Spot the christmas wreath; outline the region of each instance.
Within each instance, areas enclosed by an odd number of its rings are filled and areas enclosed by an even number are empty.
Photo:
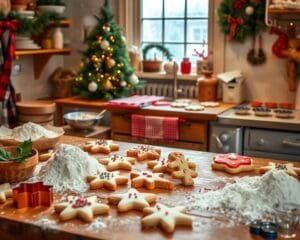
[[[242,42],[249,36],[253,37],[257,35],[260,31],[265,29],[264,17],[265,11],[265,1],[261,0],[223,0],[220,5],[218,9],[219,24],[223,32],[227,35],[229,35],[229,40],[234,41]]]

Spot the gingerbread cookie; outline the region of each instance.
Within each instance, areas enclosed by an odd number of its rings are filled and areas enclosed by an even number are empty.
[[[168,156],[169,163],[168,166],[171,169],[173,169],[172,173],[172,177],[175,178],[181,179],[183,185],[185,186],[189,186],[194,184],[193,178],[197,177],[197,172],[195,171],[196,167],[195,163],[189,162],[189,161],[182,153],[178,152],[171,152]]]
[[[55,151],[51,149],[50,151],[49,149],[47,153],[39,154],[39,162],[44,162],[48,160],[54,156],[55,152]]]
[[[116,155],[112,155],[107,158],[99,159],[98,161],[102,164],[106,165],[107,170],[110,171],[121,169],[124,170],[132,170],[132,164],[134,164],[136,160],[136,158],[131,157],[127,157],[114,154]]]
[[[147,163],[148,167],[151,168],[154,173],[161,172],[171,172],[172,170],[168,167],[168,163],[169,163],[168,159],[164,158],[161,158],[161,159],[149,161]]]
[[[219,102],[207,101],[203,101],[205,102],[200,102],[201,105],[205,107],[217,107],[221,104]]]
[[[119,150],[119,145],[113,142],[112,140],[99,139],[97,140],[89,141],[84,144],[83,149],[88,152],[93,153],[103,153],[108,154],[112,151],[116,151]]]
[[[119,172],[117,171],[111,172],[105,171],[101,171],[103,172],[99,172],[96,176],[87,176],[87,183],[88,181],[90,185],[90,189],[96,189],[105,188],[109,190],[115,191],[117,189],[117,185],[123,185],[127,184],[128,180],[128,178],[124,176],[119,175]]]
[[[136,147],[128,150],[127,150],[126,154],[128,157],[132,157],[136,158],[140,161],[147,160],[154,160],[159,159],[161,152],[161,150],[152,146],[146,145],[140,145]]]
[[[186,212],[186,208],[184,207],[179,206],[175,207],[168,207],[162,204],[157,204],[156,206],[152,207],[148,207],[144,208],[143,213],[147,215],[149,215],[142,219],[142,226],[145,227],[151,227],[160,226],[164,231],[169,232],[174,232],[176,226],[187,226],[192,227],[192,217],[189,216],[185,214]]]
[[[55,205],[55,212],[60,213],[59,217],[63,221],[69,220],[75,218],[79,218],[83,220],[83,221],[90,222],[93,220],[94,215],[107,214],[109,210],[109,206],[105,204],[98,203],[97,200],[97,196],[85,197],[71,196],[66,197],[68,198],[61,200],[63,201]]]
[[[224,171],[231,174],[235,174],[246,171],[251,171],[255,168],[253,166],[253,162],[252,158],[246,156],[242,156],[234,153],[229,153],[227,154],[218,154],[214,156],[213,161],[211,165],[213,170],[217,170]]]
[[[108,201],[113,204],[118,204],[118,211],[123,212],[125,212],[131,210],[143,210],[145,207],[149,207],[151,203],[155,202],[156,200],[156,195],[152,193],[141,193],[136,190],[137,189],[131,188],[126,193],[118,194],[112,194],[108,197]]]
[[[267,166],[260,167],[259,171],[260,173],[264,173],[268,171],[273,170],[284,171],[291,176],[298,177],[299,174],[300,176],[300,168],[295,167],[292,163],[277,163],[269,162]]]
[[[4,203],[7,199],[7,198],[11,198],[12,196],[12,189],[10,184],[8,183],[4,183],[0,185],[0,203]]]
[[[162,178],[163,174],[161,173],[152,173],[148,171],[144,171],[140,172],[131,172],[130,177],[132,179],[131,182],[131,187],[135,188],[144,187],[148,189],[156,189],[154,188],[168,189],[170,190],[174,188],[174,187],[173,183],[166,179]]]

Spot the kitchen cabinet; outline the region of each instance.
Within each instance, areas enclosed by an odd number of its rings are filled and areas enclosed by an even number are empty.
[[[16,59],[20,58],[21,56],[28,55],[33,55],[34,61],[34,75],[36,79],[39,78],[45,66],[50,59],[53,55],[67,55],[71,53],[71,48],[53,49],[55,48],[51,49],[32,49],[16,50],[15,53]],[[42,33],[38,36],[34,38],[37,43],[41,44],[41,40],[45,34],[49,29],[54,28],[56,24],[54,22],[49,24],[45,29],[43,33]],[[61,20],[59,24],[60,27],[68,27],[72,24],[72,20]]]

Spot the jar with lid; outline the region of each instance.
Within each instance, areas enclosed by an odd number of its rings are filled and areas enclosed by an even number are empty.
[[[199,78],[197,82],[198,86],[198,99],[200,102],[207,101],[216,101],[217,99],[218,84],[218,80],[212,75],[212,71],[205,71],[204,73],[203,71],[204,77]]]
[[[190,74],[191,72],[191,63],[189,59],[190,58],[184,57],[182,61],[180,67],[181,65],[181,73],[184,74]]]

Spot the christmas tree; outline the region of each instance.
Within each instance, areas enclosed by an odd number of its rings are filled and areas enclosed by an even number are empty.
[[[97,24],[85,40],[88,46],[87,50],[83,53],[83,57],[81,63],[81,68],[76,79],[74,89],[75,94],[88,98],[110,100],[108,99],[118,98],[126,96],[139,87],[140,83],[131,66],[129,61],[125,37],[122,35],[121,30],[114,20],[114,16],[109,7],[108,0],[104,0],[104,4],[100,10],[100,17],[96,16]]]

